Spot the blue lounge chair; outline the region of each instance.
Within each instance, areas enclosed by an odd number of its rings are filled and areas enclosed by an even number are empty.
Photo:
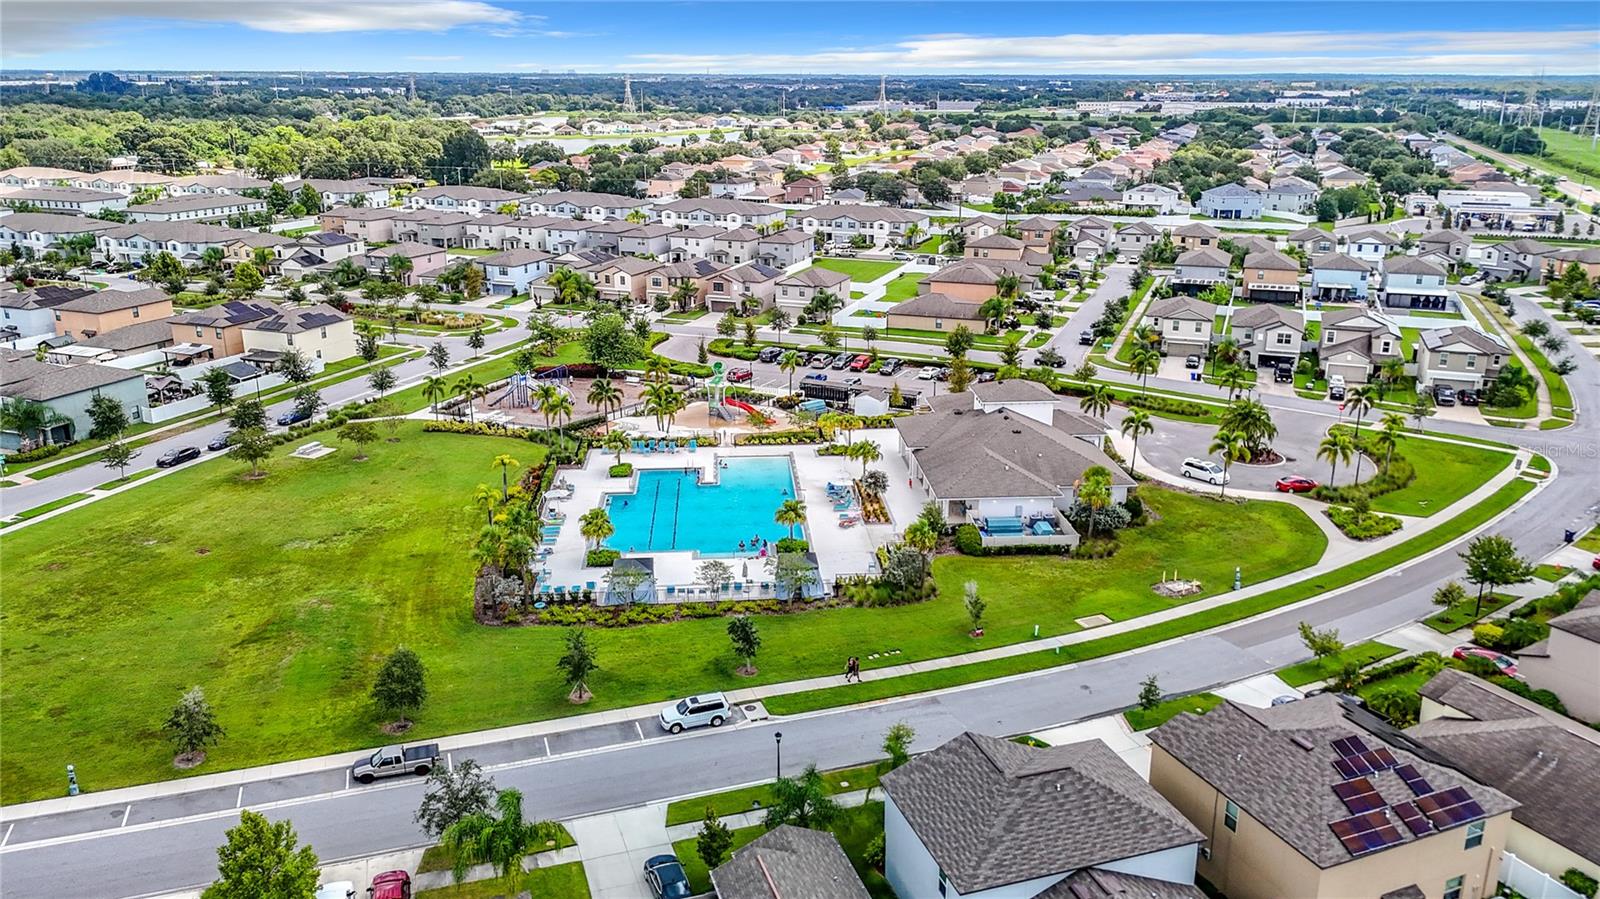
[[[558,585],[554,588],[554,595],[559,598],[565,596],[566,590],[564,586]]]
[[[668,585],[665,589],[665,595],[669,598],[675,597],[676,588],[672,585]]]
[[[550,584],[543,584],[540,589],[540,594],[550,594],[552,589]]]
[[[691,439],[688,443],[688,449],[690,453],[696,452],[697,448],[697,440]]]
[[[771,591],[771,586],[769,582],[760,582],[760,591],[763,595]]]
[[[745,590],[745,583],[741,581],[742,582],[734,582],[734,593],[743,593]]]
[[[569,591],[570,595],[574,596],[578,596],[582,593],[582,588],[578,585],[573,585]]]
[[[585,589],[593,592],[596,588],[596,581],[587,581],[585,585]]]

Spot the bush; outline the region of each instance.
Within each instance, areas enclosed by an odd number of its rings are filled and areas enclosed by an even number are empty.
[[[633,468],[632,463],[626,463],[614,464],[608,468],[608,473],[610,477],[617,478],[623,478],[630,477],[633,472]]]
[[[1096,535],[1110,533],[1128,526],[1133,518],[1125,505],[1111,504],[1093,513],[1094,525],[1092,529]],[[1081,502],[1075,501],[1067,511],[1066,518],[1080,533],[1089,533],[1090,508]]]
[[[1486,622],[1475,625],[1473,629],[1473,642],[1481,646],[1492,648],[1500,643],[1503,636],[1503,629],[1495,624]]]
[[[1135,395],[1128,396],[1125,403],[1130,407],[1141,408],[1156,412],[1195,418],[1208,418],[1212,416],[1212,407],[1193,402],[1168,398],[1156,395]]]
[[[1500,633],[1494,637],[1493,642],[1480,642],[1480,645],[1502,652],[1514,652],[1546,638],[1549,634],[1548,626],[1538,622],[1520,619],[1510,619],[1499,628]],[[1475,641],[1477,635],[1475,627]]]
[[[51,458],[63,452],[72,443],[55,443],[40,446],[33,449],[8,455],[6,459],[8,464],[21,464]]]
[[[1369,499],[1402,489],[1412,483],[1416,476],[1414,466],[1397,451],[1388,466],[1380,466],[1378,474],[1367,482],[1339,487],[1320,485],[1311,492],[1312,497],[1329,503],[1348,504],[1360,498]],[[1361,444],[1363,452],[1374,460],[1382,459],[1382,454],[1376,451],[1369,441],[1364,439]]]
[[[955,531],[954,540],[954,547],[960,554],[975,556],[980,556],[984,554],[984,548],[981,542],[981,534],[976,526],[970,523],[958,526]]]
[[[716,338],[707,345],[708,352],[714,355],[739,359],[746,361],[754,361],[758,359],[760,352],[760,347],[746,347],[730,338]]]
[[[596,548],[587,551],[585,565],[589,567],[610,567],[620,556],[620,552],[614,549]]]
[[[1135,526],[1143,525],[1147,520],[1147,510],[1140,497],[1135,493],[1130,493],[1127,499],[1122,505],[1129,515],[1129,526]]]
[[[774,545],[776,552],[780,554],[792,553],[796,552],[803,553],[809,551],[809,545],[806,540],[798,538],[782,537]]]
[[[1326,509],[1325,513],[1330,519],[1346,536],[1356,540],[1369,540],[1381,537],[1400,529],[1403,523],[1397,518],[1368,511],[1363,512],[1344,506],[1335,506]]]
[[[1570,868],[1563,872],[1559,879],[1562,884],[1583,896],[1593,898],[1600,887],[1600,882],[1575,868]]]
[[[1120,547],[1119,543],[1113,539],[1096,537],[1095,539],[1082,541],[1079,546],[1071,551],[1072,557],[1082,559],[1105,559],[1115,555]]]
[[[771,445],[778,446],[822,443],[825,438],[819,428],[804,428],[784,431],[743,434],[736,436],[735,445]]]

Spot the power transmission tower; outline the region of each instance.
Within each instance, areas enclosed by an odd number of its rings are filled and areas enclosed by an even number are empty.
[[[1523,107],[1520,124],[1525,127],[1533,127],[1540,116],[1538,110],[1538,83],[1536,81],[1530,84]]]
[[[1591,133],[1591,150],[1593,150],[1600,141],[1600,109],[1596,109],[1600,104],[1600,83],[1597,83],[1591,95],[1583,122],[1578,130],[1578,134]]]
[[[415,74],[408,75],[407,99],[414,102],[416,98],[416,91]]]

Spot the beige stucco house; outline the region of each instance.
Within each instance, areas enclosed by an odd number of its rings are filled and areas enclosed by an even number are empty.
[[[1530,685],[1556,692],[1573,715],[1588,721],[1600,721],[1600,590],[1589,592],[1573,610],[1551,620],[1549,638],[1529,646],[1517,653],[1520,671]]]

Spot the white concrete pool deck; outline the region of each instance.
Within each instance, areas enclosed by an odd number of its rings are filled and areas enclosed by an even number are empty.
[[[876,572],[876,548],[894,541],[920,511],[923,496],[908,485],[908,472],[900,457],[897,431],[889,429],[855,432],[856,440],[872,440],[880,446],[883,458],[868,468],[882,469],[891,483],[884,499],[892,524],[838,527],[838,516],[826,491],[827,483],[845,483],[861,474],[861,465],[842,456],[818,456],[815,446],[771,446],[701,447],[692,453],[682,449],[675,453],[622,453],[622,460],[633,464],[635,471],[696,469],[707,480],[708,474],[719,458],[792,457],[798,497],[807,505],[805,535],[818,558],[821,578],[827,585],[843,576]],[[615,454],[595,449],[580,469],[563,469],[556,480],[572,486],[570,497],[554,490],[545,502],[567,516],[539,569],[550,574],[540,582],[571,588],[593,584],[603,590],[608,569],[585,567],[587,543],[579,532],[579,520],[586,511],[601,506],[604,493],[632,493],[634,479],[610,478],[608,470],[615,461]],[[690,550],[632,554],[653,559],[659,599],[666,600],[665,588],[674,587],[672,599],[710,599],[697,580],[698,567],[704,559]],[[740,556],[715,556],[732,566],[736,580],[749,582],[743,596],[761,595],[760,584],[774,580],[764,560],[751,553]]]

